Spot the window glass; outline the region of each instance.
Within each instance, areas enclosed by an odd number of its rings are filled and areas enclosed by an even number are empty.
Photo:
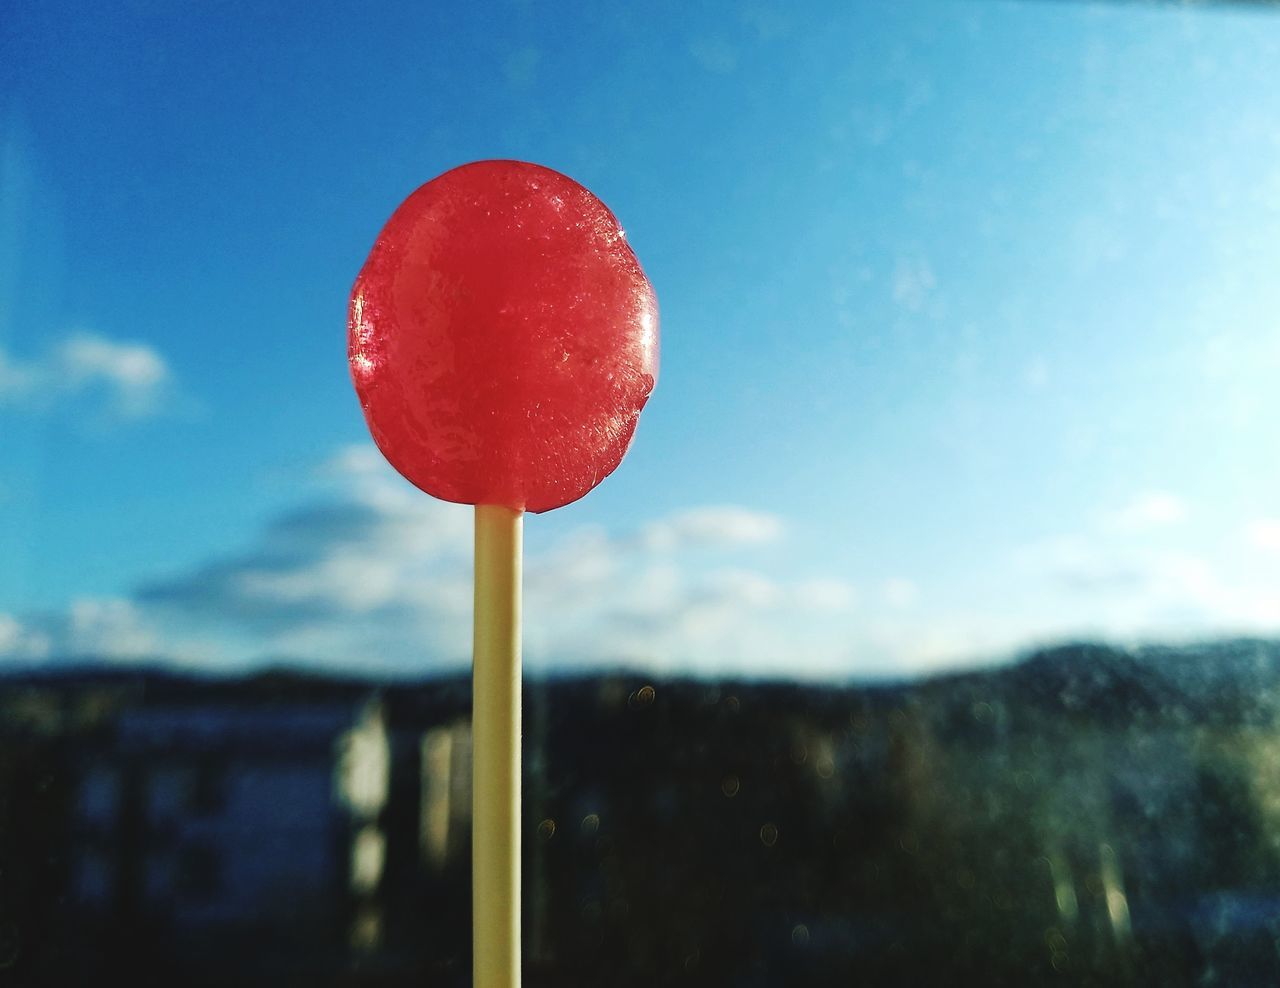
[[[625,463],[586,499],[524,523],[524,978],[529,985],[1272,984],[1280,980],[1280,278],[1280,14],[1272,4],[957,2],[386,5],[74,4],[10,0],[0,36],[0,979],[27,986],[94,983],[111,971],[145,984],[470,984],[472,511],[415,491],[370,443],[346,366],[346,307],[353,280],[387,216],[421,182],[483,157],[534,160],[580,180],[617,213],[661,303],[662,374]]]

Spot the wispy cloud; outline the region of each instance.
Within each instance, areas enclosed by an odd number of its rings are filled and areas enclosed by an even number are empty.
[[[378,481],[370,476],[368,458],[348,452],[325,469],[330,484],[341,488],[338,496],[277,516],[241,553],[210,561],[145,585],[136,592],[139,604],[167,619],[206,628],[230,622],[259,651],[356,667],[395,668],[416,658],[421,663],[455,663],[465,656],[469,639],[471,517],[465,508],[438,502],[409,488],[385,467]]]
[[[1084,637],[1134,641],[1239,634],[1274,634],[1280,631],[1280,572],[1241,549],[1280,549],[1280,526],[1265,518],[1242,527],[1242,541],[1206,541],[1194,522],[1192,508],[1181,495],[1167,491],[1148,491],[1133,495],[1119,506],[1093,512],[1090,523],[1077,530],[1030,541],[1012,552],[1003,580],[1006,631],[1029,643]]]
[[[139,588],[131,604],[146,627],[164,627],[181,636],[221,634],[229,651],[250,649],[260,656],[285,656],[350,668],[408,672],[465,665],[470,654],[472,513],[468,508],[427,498],[400,479],[370,445],[342,449],[316,473],[321,492],[314,502],[274,517],[241,551],[158,578]],[[782,581],[751,565],[756,552],[783,538],[785,526],[777,516],[735,505],[688,508],[618,532],[591,525],[569,530],[525,555],[525,655],[532,667],[571,667],[623,663],[693,672],[785,670],[797,666],[836,672],[848,661],[849,626],[859,595],[849,583],[824,576]],[[56,634],[53,650],[67,637]]]
[[[63,636],[63,647],[67,653],[118,659],[126,659],[161,655],[162,640],[157,630],[149,626],[132,601],[115,598],[84,598],[73,601],[67,612]]]
[[[783,533],[783,522],[776,516],[731,505],[689,509],[650,524],[643,530],[643,539],[649,547],[661,550],[698,547],[720,547],[766,543],[776,541]]]
[[[1025,546],[1016,554],[1017,583],[1010,581],[1024,612],[1018,621],[1027,637],[1094,635],[1111,638],[1158,638],[1185,634],[1274,633],[1280,628],[1280,574],[1236,565],[1173,545],[1075,535],[1061,536]]]
[[[435,501],[408,487],[370,446],[343,449],[319,471],[328,497],[275,518],[244,551],[153,582],[138,590],[139,605],[168,617],[207,624],[232,621],[257,637],[264,651],[302,655],[341,663],[396,667],[465,663],[470,643],[472,515],[468,508]],[[526,558],[526,634],[531,662],[582,663],[642,661],[699,666],[709,648],[724,661],[743,650],[768,609],[812,606],[814,587],[782,585],[745,567],[730,565],[738,553],[778,540],[784,528],[780,519],[766,513],[726,504],[683,510],[620,533],[589,526],[570,531]],[[828,606],[840,593],[833,583],[815,595]]]
[[[154,348],[142,343],[116,341],[90,332],[77,332],[56,343],[41,356],[23,360],[0,348],[0,408],[33,412],[45,412],[74,403],[106,418],[129,420],[148,417],[163,411],[173,388],[173,375],[165,360]]]
[[[0,658],[21,661],[38,661],[47,658],[50,653],[52,643],[47,635],[19,620],[13,615],[0,613]]]
[[[1014,554],[1015,571],[1026,578],[1046,581],[1054,591],[1074,593],[1113,593],[1129,589],[1141,583],[1144,573],[1128,556],[1106,541],[1087,535],[1058,535],[1034,541],[1019,548]]]
[[[1263,567],[1240,571],[1171,543],[1184,506],[1172,496],[1135,498],[1118,512],[1097,512],[1092,529],[1030,543],[1003,561],[993,558],[974,570],[994,590],[970,596],[890,570],[855,584],[834,574],[775,571],[789,526],[773,514],[733,504],[687,508],[622,530],[587,524],[531,539],[525,560],[525,655],[531,669],[590,668],[617,664],[690,674],[769,674],[806,677],[901,676],[997,657],[1022,645],[1084,634],[1118,638],[1275,629],[1280,623],[1280,582]],[[115,658],[162,656],[212,665],[285,658],[352,671],[416,674],[467,665],[471,640],[472,514],[467,507],[431,500],[398,477],[370,444],[342,449],[312,477],[311,501],[275,516],[237,551],[156,577],[127,599],[77,600],[57,615],[0,615],[0,656],[32,660],[68,655]],[[1280,527],[1265,519],[1248,528],[1254,543],[1268,549]],[[1143,535],[1153,523],[1171,538]]]
[[[913,604],[917,599],[919,592],[918,588],[914,581],[903,577],[894,577],[885,581],[883,588],[883,594],[885,601],[889,606],[897,608],[906,608]]]
[[[1280,518],[1262,518],[1255,520],[1247,525],[1245,533],[1248,542],[1252,547],[1266,551],[1280,553]]]
[[[89,658],[122,661],[150,658],[182,659],[185,653],[153,627],[132,601],[120,598],[76,598],[60,611],[26,616],[20,620],[12,615],[0,614],[0,659],[23,662],[38,662],[54,657],[69,659]]]
[[[1138,494],[1120,508],[1106,513],[1104,519],[1105,526],[1115,532],[1123,534],[1141,533],[1182,523],[1188,518],[1188,507],[1181,497],[1166,491],[1150,491]]]
[[[858,590],[848,581],[829,578],[818,578],[801,581],[795,585],[794,590],[797,602],[801,607],[819,611],[844,612],[855,606],[859,598]]]

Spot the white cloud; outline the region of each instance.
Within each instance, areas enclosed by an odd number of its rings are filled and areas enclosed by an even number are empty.
[[[330,498],[276,517],[244,551],[150,583],[139,590],[140,605],[167,618],[209,627],[231,623],[242,630],[259,653],[287,654],[314,661],[389,669],[408,661],[456,663],[466,655],[470,634],[472,513],[467,507],[440,502],[419,492],[393,472],[370,446],[344,449],[318,472]]]
[[[1280,519],[1272,518],[1262,518],[1251,522],[1246,528],[1246,537],[1250,545],[1255,548],[1271,552],[1280,552]]]
[[[143,344],[115,342],[93,334],[79,333],[64,341],[55,352],[56,366],[70,389],[82,390],[100,383],[106,386],[118,411],[128,417],[143,416],[157,412],[162,390],[169,380],[170,372],[163,358],[152,348]]]
[[[682,511],[647,526],[643,531],[643,539],[649,547],[656,550],[673,551],[694,547],[726,547],[773,542],[783,533],[783,522],[776,516],[735,506],[713,506]]]
[[[1094,637],[1133,641],[1175,638],[1186,635],[1273,634],[1280,630],[1280,572],[1240,553],[1241,543],[1204,546],[1186,540],[1195,534],[1184,524],[1191,514],[1183,498],[1163,490],[1136,495],[1118,510],[1098,514],[1093,531],[1050,537],[1024,546],[1013,554],[1009,583],[1010,611],[1019,617],[1008,622],[1027,639]],[[1253,548],[1280,552],[1280,522],[1260,518],[1243,528],[1244,541]]]
[[[121,660],[155,657],[161,654],[161,641],[156,631],[146,625],[145,620],[131,601],[115,598],[84,598],[72,601],[61,649],[64,654],[89,656]]]
[[[161,658],[180,661],[191,657],[188,649],[176,640],[162,635],[132,601],[119,598],[75,598],[61,611],[31,615],[20,621],[13,616],[0,614],[0,659],[12,661],[42,661],[55,658],[123,661]]]
[[[1046,581],[1057,592],[1067,591],[1075,593],[1113,593],[1132,587],[1143,579],[1142,568],[1133,561],[1132,556],[1094,538],[1077,535],[1058,535],[1021,546],[1013,555],[1014,576]]]
[[[1028,638],[1091,636],[1128,639],[1156,639],[1184,634],[1275,633],[1280,627],[1280,573],[1213,558],[1170,545],[1092,536],[1060,536],[1027,545],[1015,553],[1010,592],[1019,595],[1015,610],[1023,615],[1015,625]]]
[[[1165,637],[1171,633],[1264,630],[1280,626],[1280,579],[1266,567],[1240,568],[1147,539],[1115,538],[1101,530],[1043,540],[975,569],[973,584],[948,588],[930,583],[926,610],[917,583],[902,572],[867,576],[861,586],[827,575],[767,570],[787,529],[780,517],[741,506],[721,505],[681,510],[622,531],[596,525],[542,528],[525,549],[525,660],[531,669],[568,669],[623,664],[665,672],[713,675],[770,674],[802,677],[911,674],[996,658],[1022,644],[1088,635]],[[470,656],[472,510],[433,500],[402,480],[369,444],[341,450],[313,477],[312,502],[278,516],[236,552],[156,579],[128,600],[80,600],[55,617],[0,616],[0,656],[100,655],[120,659],[156,655],[223,663],[288,658],[354,671],[411,674],[466,666]],[[1172,527],[1168,501],[1137,498],[1138,515]],[[1267,547],[1280,526],[1263,519],[1248,529],[1256,545]]]
[[[45,634],[20,622],[12,615],[0,613],[0,659],[15,661],[36,661],[44,659],[49,655],[51,643]]]
[[[743,566],[702,566],[700,550],[715,547],[720,558],[781,537],[782,523],[776,517],[729,506],[683,511],[644,526],[638,538],[623,533],[612,537],[600,528],[579,529],[552,549],[526,560],[526,653],[532,664],[596,665],[615,661],[665,671],[704,673],[736,671],[783,672],[812,661],[813,640],[786,638],[797,628],[823,636],[824,661],[844,651],[844,631],[829,627],[840,622],[855,593],[851,586],[834,580],[781,581]]]
[[[1187,507],[1182,498],[1166,491],[1151,491],[1136,495],[1120,509],[1108,513],[1104,518],[1105,526],[1115,532],[1125,534],[1136,534],[1179,524],[1186,520],[1188,513]]]
[[[138,419],[159,413],[172,393],[173,378],[169,367],[158,352],[143,343],[114,341],[94,333],[78,332],[62,340],[40,357],[21,361],[0,349],[0,405],[41,413],[74,401],[95,413],[118,419]]]
[[[757,609],[773,608],[783,601],[784,594],[779,584],[763,575],[749,570],[723,569],[710,574],[704,583],[704,592],[708,593],[711,599],[719,603],[725,602]]]
[[[912,581],[902,577],[895,577],[885,581],[883,588],[884,599],[891,607],[900,608],[905,608],[913,604],[918,596],[918,586]]]
[[[136,606],[153,620],[175,626],[239,630],[259,655],[284,655],[349,667],[405,671],[466,664],[470,653],[472,510],[426,497],[397,476],[370,445],[344,448],[318,471],[326,499],[276,518],[241,552],[156,581],[140,590]],[[732,504],[686,509],[621,532],[590,525],[569,530],[525,554],[525,653],[530,666],[586,667],[618,662],[692,672],[826,668],[847,660],[848,614],[857,594],[851,584],[831,579],[779,580],[740,563],[744,554],[780,539],[785,527],[778,517]]]
[[[856,604],[858,597],[857,589],[850,583],[840,580],[824,578],[799,581],[793,589],[796,602],[801,607],[813,610],[839,612],[848,610]]]

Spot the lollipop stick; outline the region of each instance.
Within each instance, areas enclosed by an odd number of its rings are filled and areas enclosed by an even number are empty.
[[[520,640],[522,512],[495,505],[477,505],[475,521],[475,567],[473,707],[473,988],[517,988],[520,984],[520,913],[521,661]]]

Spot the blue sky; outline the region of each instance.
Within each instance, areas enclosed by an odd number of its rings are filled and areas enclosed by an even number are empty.
[[[623,468],[584,501],[528,522],[527,659],[538,668],[621,662],[666,671],[746,671],[821,677],[901,675],[1005,656],[1026,645],[1087,635],[1122,640],[1280,631],[1280,332],[1280,97],[1280,14],[1251,10],[1019,2],[649,5],[644,12],[601,5],[381,5],[376,16],[328,4],[206,5],[200,13],[141,2],[98,9],[17,0],[0,40],[0,656],[11,662],[90,654],[228,667],[277,659],[406,673],[464,664],[468,645],[469,512],[416,495],[372,454],[345,368],[345,298],[382,221],[416,185],[465,160],[509,156],[545,163],[585,183],[619,215],[660,297],[663,374]]]

